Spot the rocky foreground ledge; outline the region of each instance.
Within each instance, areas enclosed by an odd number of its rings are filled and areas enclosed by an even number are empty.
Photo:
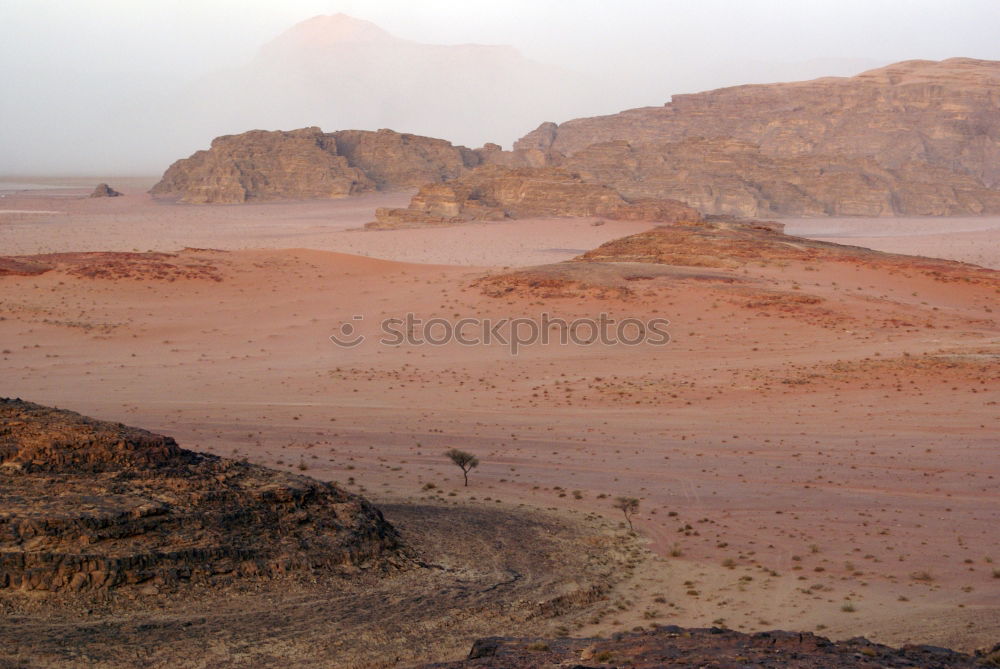
[[[218,585],[236,578],[270,577],[301,572],[346,573],[406,566],[396,531],[368,501],[322,481],[183,449],[170,437],[16,399],[0,399],[0,589],[37,592],[101,592],[120,587],[136,587],[154,593],[187,581]]]
[[[543,669],[568,668],[579,669],[621,667],[633,669],[653,669],[659,667],[695,667],[707,669],[768,668],[822,669],[919,667],[923,669],[949,669],[1000,666],[1000,643],[990,650],[970,655],[936,647],[919,645],[891,648],[859,638],[836,642],[813,634],[776,631],[747,634],[718,628],[702,629],[684,629],[672,625],[648,631],[616,635],[611,639],[517,639],[494,637],[477,640],[465,661],[422,665],[419,669],[463,669],[477,667],[489,667],[495,669]]]

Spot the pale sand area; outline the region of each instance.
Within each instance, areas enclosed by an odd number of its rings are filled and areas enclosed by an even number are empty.
[[[11,192],[0,203],[0,256],[100,250],[117,251],[175,251],[188,247],[234,250],[258,248],[310,248],[415,263],[485,266],[517,266],[550,263],[568,259],[610,240],[649,229],[650,223],[609,221],[595,227],[595,219],[538,219],[474,224],[451,227],[368,232],[359,228],[373,219],[376,207],[406,207],[411,192],[368,195],[340,200],[198,206],[154,201],[142,187],[121,187],[126,197],[90,199],[88,189]]]
[[[650,228],[648,223],[606,221],[603,225],[594,226],[595,219],[538,219],[412,230],[365,232],[358,229],[371,220],[377,207],[405,207],[411,192],[376,194],[340,200],[200,206],[154,201],[146,192],[155,179],[109,177],[104,180],[127,194],[123,198],[88,199],[89,192],[100,179],[63,178],[50,180],[52,185],[78,184],[76,188],[35,190],[46,182],[38,178],[25,180],[31,190],[5,191],[0,199],[0,255],[102,250],[121,251],[174,251],[189,247],[233,250],[259,248],[305,248],[325,250],[406,262],[474,266],[524,266],[565,260],[605,242]],[[956,218],[877,218],[783,219],[788,233],[886,251],[952,259],[1000,269],[1000,217]],[[15,178],[5,177],[0,180],[10,187]]]
[[[860,246],[883,251],[952,259],[1000,270],[1000,217],[900,217],[896,218],[870,218],[782,219],[788,233],[836,243]]]

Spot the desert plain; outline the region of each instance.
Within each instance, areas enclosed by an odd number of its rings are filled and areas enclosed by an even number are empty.
[[[19,190],[16,177],[6,177],[0,212],[0,255],[49,264],[51,272],[0,276],[0,360],[5,394],[173,436],[181,446],[336,482],[392,514],[422,504],[448,513],[467,508],[464,531],[475,536],[477,517],[504,511],[589,527],[595,536],[617,537],[630,560],[610,572],[608,590],[582,615],[533,621],[536,634],[606,635],[652,624],[813,631],[835,639],[863,636],[885,644],[928,643],[967,651],[992,645],[1000,632],[1000,326],[1000,286],[994,278],[956,278],[925,267],[860,260],[817,263],[766,257],[692,275],[652,275],[602,288],[488,290],[484,278],[569,260],[612,240],[650,230],[654,223],[590,218],[520,220],[401,230],[364,230],[376,207],[405,205],[412,190],[337,200],[201,206],[153,200],[146,192],[153,179],[106,179],[127,197],[87,199],[94,181],[52,181],[47,189]],[[461,318],[661,318],[669,320],[667,345],[527,344],[514,356],[506,345],[386,345],[379,342],[379,322],[407,315],[456,321]],[[1000,270],[1000,217],[784,219],[787,233],[887,252],[949,259]],[[66,664],[66,643],[102,664],[101,635],[59,642],[72,616],[49,613],[40,647],[7,625],[0,632],[24,654]],[[208,663],[234,662],[232,638],[194,639],[179,626],[170,638]],[[464,487],[461,472],[441,454],[450,447],[468,450],[482,459]],[[411,660],[455,659],[474,637],[459,637]],[[640,499],[632,537],[613,501],[621,495]],[[291,634],[277,617],[270,632],[256,632],[255,653]],[[180,611],[162,603],[149,608],[173,619],[205,615],[197,605]],[[347,323],[366,340],[350,348],[330,341]],[[579,551],[551,528],[551,559]],[[154,650],[143,661],[162,666],[170,657]]]

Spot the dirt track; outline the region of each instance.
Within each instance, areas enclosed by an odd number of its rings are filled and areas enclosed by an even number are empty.
[[[148,597],[126,592],[104,602],[64,599],[54,603],[69,604],[62,610],[9,593],[0,596],[5,615],[0,625],[0,668],[6,660],[14,666],[103,667],[237,667],[390,666],[463,657],[476,637],[515,630],[519,633],[554,632],[562,625],[571,630],[613,584],[631,571],[625,563],[635,549],[625,537],[613,535],[595,521],[581,523],[546,514],[484,504],[458,507],[435,503],[381,504],[387,518],[397,526],[426,567],[381,579],[365,577],[358,581],[278,581],[265,586],[190,590],[189,597]]]

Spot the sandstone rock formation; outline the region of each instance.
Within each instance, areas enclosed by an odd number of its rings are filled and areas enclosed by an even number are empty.
[[[988,189],[973,176],[919,162],[910,162],[894,170],[881,166],[874,158],[839,155],[768,155],[756,144],[730,138],[689,138],[679,142],[631,144],[622,140],[592,145],[561,161],[562,166],[580,174],[585,181],[611,185],[627,197],[666,197],[678,199],[707,213],[748,217],[777,216],[854,216],[928,215],[935,216],[1000,213],[1000,191]]]
[[[208,151],[198,151],[189,158],[176,161],[150,191],[155,196],[178,197],[186,203],[232,203],[283,199],[338,198],[370,191],[407,187],[453,178],[480,162],[476,152],[443,140],[382,130],[376,132],[355,130],[326,133],[315,127],[290,131],[254,131],[216,138]]]
[[[350,166],[346,158],[337,154],[335,140],[326,135],[317,127],[291,131],[251,131],[243,134],[217,137],[208,151],[198,151],[190,157],[174,162],[150,192],[158,196],[180,196],[181,201],[189,203],[237,203],[253,200],[271,200],[285,198],[335,198],[375,189],[375,185],[362,171]]]
[[[906,61],[847,78],[831,77],[802,82],[737,86],[689,95],[677,95],[664,106],[635,109],[608,116],[578,119],[556,126],[545,124],[518,142],[514,147],[553,150],[569,155],[600,141],[625,140],[632,143],[676,142],[689,137],[731,137],[760,145],[764,155],[786,156],[817,154],[868,156],[887,168],[898,168],[913,159],[970,173],[991,188],[1000,184],[1000,62],[955,58],[938,62],[922,60]]]
[[[633,187],[647,196],[679,197],[709,213],[806,215],[979,214],[1000,212],[1000,62],[958,58],[942,61],[907,61],[849,78],[824,78],[806,82],[741,86],[676,97],[664,106],[629,110],[614,115],[573,120],[559,125],[545,123],[515,143],[515,149],[546,152],[550,164],[564,164],[592,179],[615,184],[626,196]]]
[[[412,199],[408,209],[391,209],[381,208],[376,211],[377,222],[369,225],[374,228],[413,225],[444,224],[478,220],[501,220],[505,218],[545,217],[599,217],[622,220],[675,221],[697,221],[702,217],[696,210],[674,200],[644,198],[629,200],[608,186],[585,182],[577,175],[558,168],[509,168],[487,164],[459,178],[443,183],[424,185]]]
[[[560,667],[596,668],[601,667],[628,667],[638,669],[669,667],[715,668],[748,666],[766,668],[825,669],[919,667],[926,669],[955,669],[987,666],[1000,658],[1000,646],[973,656],[937,647],[916,645],[895,649],[860,638],[837,642],[809,633],[775,631],[747,634],[718,628],[702,629],[684,629],[673,625],[646,631],[615,635],[612,639],[593,638],[585,639],[518,639],[494,637],[482,639],[475,642],[466,660],[462,661],[423,665],[423,669],[464,669],[476,667],[490,667],[494,669],[553,669]]]
[[[375,132],[356,130],[346,130],[330,133],[335,140],[337,153],[347,159],[348,164],[363,171],[375,184],[379,190],[407,187],[417,187],[430,182],[440,182],[460,176],[469,168],[478,165],[480,160],[475,152],[463,146],[455,146],[445,140],[400,133],[385,129]]]
[[[366,500],[326,483],[249,464],[184,450],[168,437],[18,400],[0,399],[0,587],[31,591],[91,591],[144,583],[146,588],[168,588],[185,581],[215,583],[233,579],[312,571],[334,572],[384,568],[403,562],[396,532]]]
[[[123,196],[123,193],[115,190],[106,183],[99,183],[89,197],[93,198],[112,197],[116,197]]]
[[[494,143],[486,143],[482,148],[474,150],[483,165],[497,165],[510,168],[531,167],[545,167],[548,163],[548,155],[545,151],[537,149],[519,149],[511,151],[504,151],[501,146]]]

